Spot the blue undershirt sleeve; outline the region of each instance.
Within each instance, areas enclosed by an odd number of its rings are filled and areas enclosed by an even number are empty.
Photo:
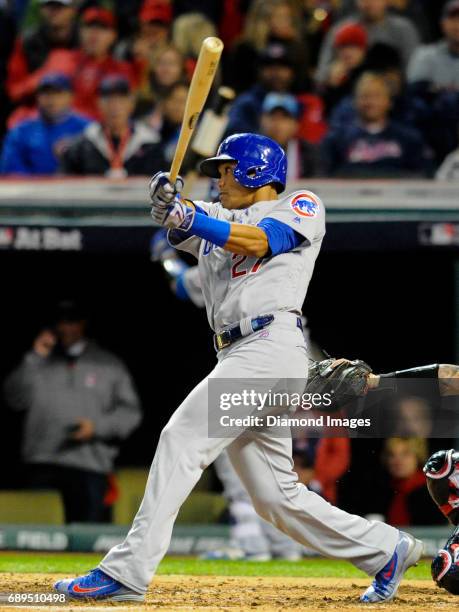
[[[189,301],[190,297],[186,288],[184,281],[184,277],[185,273],[184,272],[178,276],[176,280],[175,289],[175,294],[177,298],[183,301]]]
[[[267,217],[258,222],[258,227],[263,229],[267,236],[270,253],[273,256],[290,251],[297,247],[305,241],[305,238],[289,226],[275,219]]]

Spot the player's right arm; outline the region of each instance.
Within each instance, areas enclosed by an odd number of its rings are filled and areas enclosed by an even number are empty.
[[[305,243],[310,244],[316,232],[315,222],[323,213],[323,207],[317,197],[306,191],[301,197],[308,199],[309,213],[302,220],[295,211],[294,206],[286,202],[288,198],[279,202],[279,209],[271,213],[268,218],[262,220],[257,226],[232,222],[227,219],[221,219],[211,215],[209,210],[199,204],[179,199],[178,192],[184,182],[179,178],[175,186],[170,183],[167,173],[157,173],[150,182],[150,195],[153,203],[152,218],[160,225],[170,228],[169,236],[172,245],[182,249],[193,236],[203,239],[230,252],[258,258],[275,255],[292,250]]]
[[[186,243],[194,237],[206,240],[231,252],[250,256],[261,257],[265,256],[269,249],[268,240],[266,234],[261,228],[237,223],[232,223],[225,219],[216,218],[210,214],[212,205],[180,199],[179,192],[184,185],[180,176],[175,185],[171,184],[167,173],[156,173],[150,183],[150,195],[152,202],[152,216],[155,222],[162,226],[169,228],[169,241],[171,245],[181,249]]]

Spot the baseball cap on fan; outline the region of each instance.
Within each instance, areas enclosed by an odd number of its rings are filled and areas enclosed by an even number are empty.
[[[445,18],[456,16],[459,16],[459,0],[450,0],[450,1],[446,3],[443,9],[442,13],[442,17]]]
[[[335,33],[333,41],[334,48],[338,48],[348,46],[352,46],[366,49],[368,46],[368,36],[366,31],[359,23],[347,23],[338,28]]]
[[[300,117],[300,105],[294,95],[271,92],[266,95],[262,105],[262,113],[270,113],[276,110],[282,110],[287,114],[297,119]]]
[[[295,67],[295,59],[294,59],[291,47],[287,44],[282,42],[271,42],[264,48],[259,57],[259,61],[262,66],[265,66],[278,64],[291,67]]]
[[[57,72],[51,72],[44,75],[38,83],[37,92],[50,91],[72,91],[72,85],[71,80],[66,74]]]
[[[113,95],[115,94],[128,95],[131,93],[131,86],[129,81],[124,75],[114,74],[115,75],[110,75],[103,78],[99,86],[98,91],[99,96],[103,97]]]
[[[170,3],[163,0],[145,0],[139,13],[139,20],[144,23],[150,23],[152,22],[166,25],[170,25],[172,21],[172,8]]]
[[[56,305],[53,319],[55,323],[62,321],[71,322],[88,320],[88,313],[86,308],[80,303],[71,299],[63,300]]]
[[[114,13],[111,11],[102,7],[89,7],[82,13],[81,20],[84,25],[95,25],[110,29],[116,29],[116,21]]]

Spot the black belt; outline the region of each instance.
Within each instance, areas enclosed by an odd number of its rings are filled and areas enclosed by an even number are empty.
[[[249,325],[248,333],[244,333],[241,327],[241,323],[234,324],[218,334],[214,334],[214,346],[216,351],[218,351],[228,347],[236,341],[251,334],[261,330],[270,325],[275,317],[271,314],[256,317],[248,321]],[[302,325],[301,318],[297,317],[296,325],[302,330]]]

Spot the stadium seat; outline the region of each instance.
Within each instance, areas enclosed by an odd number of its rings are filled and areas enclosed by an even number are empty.
[[[54,491],[14,491],[2,490],[0,493],[0,523],[9,524],[39,524],[64,525],[64,510],[60,495]]]
[[[132,521],[142,500],[148,474],[148,470],[136,468],[120,469],[116,475],[119,492],[119,498],[113,506],[113,523],[119,525],[129,525]],[[210,472],[206,471],[190,496],[183,505],[177,519],[177,523],[208,523],[217,522],[226,506],[226,501],[221,495],[207,491],[211,477]]]

